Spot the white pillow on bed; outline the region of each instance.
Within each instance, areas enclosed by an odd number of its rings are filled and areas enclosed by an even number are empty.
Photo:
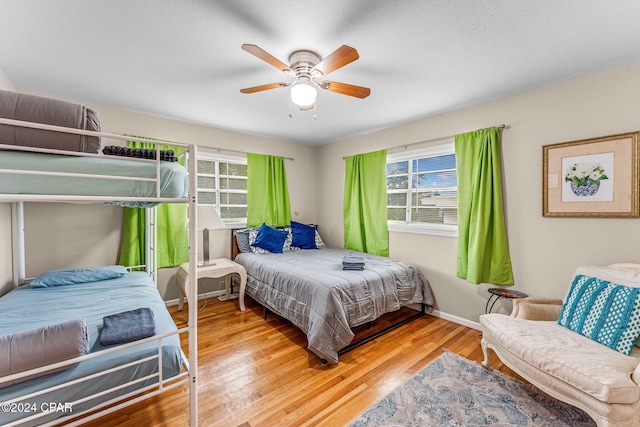
[[[89,268],[85,268],[61,270],[52,270],[42,274],[32,280],[28,285],[32,288],[41,288],[99,281],[117,278],[124,276],[128,272],[124,266],[117,265],[108,266]]]

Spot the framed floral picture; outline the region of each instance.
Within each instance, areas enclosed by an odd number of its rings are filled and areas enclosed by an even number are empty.
[[[640,217],[639,203],[638,146],[640,132],[636,132],[543,146],[543,217],[605,217],[636,218]]]

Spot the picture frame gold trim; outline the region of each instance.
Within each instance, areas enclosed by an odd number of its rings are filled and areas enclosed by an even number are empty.
[[[547,145],[543,145],[543,217],[624,218],[640,218],[639,200],[638,149],[640,131],[628,133]],[[596,180],[592,187],[602,187],[599,195],[591,194],[580,194],[572,184],[569,173],[570,169],[583,164],[600,165],[600,159],[608,166],[600,168],[602,175],[610,174],[600,180]],[[599,188],[595,188],[596,194]]]

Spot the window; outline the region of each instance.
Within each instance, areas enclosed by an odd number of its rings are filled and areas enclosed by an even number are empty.
[[[389,227],[391,231],[413,232],[449,236],[457,236],[457,188],[456,165],[453,138],[447,138],[436,145],[426,148],[387,155],[387,204]]]
[[[242,226],[246,225],[247,209],[247,168],[246,159],[209,155],[200,153],[197,163],[197,180],[198,204],[215,206],[218,211],[223,222],[228,226]]]

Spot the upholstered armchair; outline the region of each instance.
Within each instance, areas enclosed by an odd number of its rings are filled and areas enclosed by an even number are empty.
[[[555,321],[559,318],[563,302],[561,299],[547,298],[539,298],[527,297],[529,298],[517,299],[513,299],[513,309],[511,315],[513,317],[538,321]]]
[[[511,369],[549,395],[583,410],[596,421],[598,426],[640,426],[640,348],[636,345],[640,327],[640,265],[614,265],[607,267],[582,267],[577,270],[565,302],[558,299],[536,298],[515,299],[511,316],[496,313],[479,316],[483,330],[482,347],[484,355],[483,365],[489,365],[489,348]],[[614,320],[619,321],[610,331],[605,327]],[[612,334],[621,339],[614,342],[608,338]],[[622,300],[620,304],[611,304],[611,300]]]

